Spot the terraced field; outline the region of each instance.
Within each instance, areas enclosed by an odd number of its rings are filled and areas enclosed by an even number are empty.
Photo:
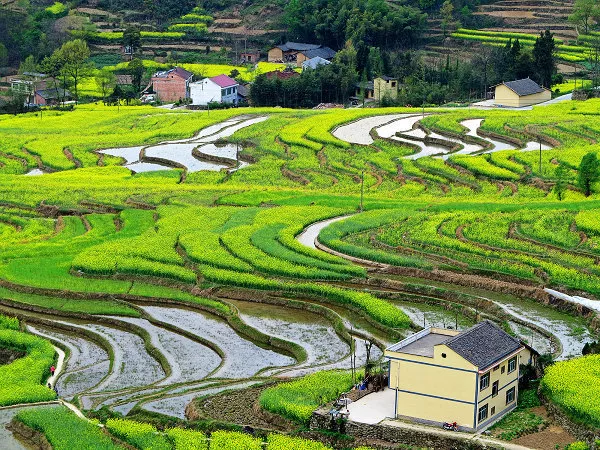
[[[0,118],[0,237],[0,314],[18,317],[29,331],[62,347],[69,356],[56,384],[60,396],[89,411],[102,408],[131,417],[164,417],[184,421],[191,401],[332,369],[342,369],[379,360],[386,345],[429,325],[464,329],[483,318],[493,320],[543,353],[565,360],[580,355],[584,344],[598,338],[600,259],[597,193],[586,198],[574,183],[582,156],[598,149],[598,101],[548,106],[531,111],[377,110],[298,111],[281,109],[241,109],[206,112],[174,112],[142,107],[123,108],[120,112],[100,106],[79,106],[74,112]],[[558,162],[568,165],[570,188],[561,202],[553,190]],[[34,169],[43,175],[23,176]]]

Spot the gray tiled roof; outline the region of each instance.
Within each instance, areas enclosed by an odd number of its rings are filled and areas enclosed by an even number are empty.
[[[310,49],[302,52],[307,58],[311,59],[316,57],[320,57],[326,59],[332,59],[336,55],[335,51],[328,47],[318,47],[320,48]]]
[[[521,347],[521,342],[505,332],[496,325],[489,321],[485,320],[475,325],[469,329],[448,340],[443,343],[458,354],[476,366],[480,369],[486,368],[509,355],[517,350]]]
[[[314,44],[310,44],[291,42],[289,41],[284,44],[276,46],[279,48],[283,51],[303,51],[320,48],[321,46],[322,45]]]
[[[502,83],[507,87],[513,91],[520,96],[526,96],[542,92],[545,90],[534,81],[529,78],[523,79]]]
[[[331,62],[319,56],[315,57],[307,60],[302,63],[302,64],[303,69],[309,68],[314,69],[321,65],[327,65]]]

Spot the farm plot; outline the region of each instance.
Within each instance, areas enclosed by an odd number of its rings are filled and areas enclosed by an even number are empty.
[[[204,378],[219,367],[221,359],[217,353],[206,346],[173,332],[154,325],[143,319],[112,317],[139,326],[149,333],[152,344],[166,359],[171,369],[171,374],[157,385],[159,386],[195,381]]]
[[[243,389],[259,383],[262,381],[246,381],[239,383],[223,384],[218,386],[201,389],[191,389],[187,392],[166,396],[162,398],[144,403],[140,405],[143,409],[153,412],[175,417],[185,420],[185,411],[186,407],[193,399],[205,396],[214,395],[232,389]]]
[[[250,341],[241,337],[230,327],[225,323],[215,318],[189,310],[150,306],[142,308],[154,318],[176,326],[181,329],[191,332],[213,342],[224,351],[226,356],[222,366],[212,376],[216,378],[247,378],[255,375],[262,370],[272,367],[280,367],[294,364],[295,360],[287,356],[268,350],[259,347]]]
[[[266,121],[268,116],[252,118],[244,117],[232,119],[206,127],[195,136],[189,139],[162,142],[155,145],[106,149],[98,152],[125,159],[125,166],[136,172],[143,172],[168,169],[170,166],[179,167],[191,173],[204,170],[215,171],[231,167],[225,164],[207,160],[203,153],[218,158],[229,159],[238,165],[242,163],[239,159],[238,147],[233,153],[230,146],[225,147],[213,145],[217,140],[229,137],[239,130]]]
[[[96,333],[103,337],[111,345],[113,353],[112,373],[89,393],[109,392],[129,388],[140,388],[163,379],[165,374],[159,363],[148,353],[142,339],[135,334],[97,324],[70,324]],[[83,405],[87,410],[92,405],[86,401],[87,396],[81,398]]]
[[[299,344],[307,352],[307,360],[300,367],[316,366],[334,362],[348,355],[350,348],[348,344],[340,339],[329,322],[316,314],[298,310],[271,305],[246,302],[233,302],[239,310],[243,321],[266,334],[279,337],[285,340]]]
[[[91,389],[96,386],[109,374],[110,366],[109,356],[105,350],[90,341],[83,338],[41,328],[35,328],[29,325],[31,332],[54,341],[58,341],[69,349],[69,357],[66,363],[65,370],[61,374],[56,384],[56,387],[63,398],[71,399],[75,396]]]

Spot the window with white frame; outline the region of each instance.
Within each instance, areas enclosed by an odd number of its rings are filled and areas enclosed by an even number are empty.
[[[480,390],[483,390],[489,387],[490,380],[490,376],[489,372],[481,376],[480,381]]]
[[[515,398],[515,387],[511,387],[506,393],[506,404],[508,404],[514,402]]]
[[[517,364],[517,357],[515,356],[508,361],[508,373],[510,373],[516,370]]]
[[[488,418],[488,404],[485,405],[479,408],[478,415],[478,422],[481,422]]]

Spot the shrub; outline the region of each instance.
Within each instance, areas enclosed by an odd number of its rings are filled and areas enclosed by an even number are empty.
[[[136,447],[141,450],[171,450],[171,446],[165,437],[159,434],[154,426],[149,424],[136,422],[131,420],[123,419],[109,419],[106,423],[106,427],[111,433]]]

